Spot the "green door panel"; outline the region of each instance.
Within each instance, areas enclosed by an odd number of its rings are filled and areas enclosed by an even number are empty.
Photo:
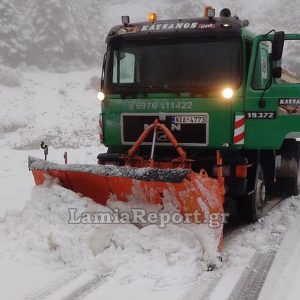
[[[260,41],[272,41],[272,36],[267,38],[263,36],[258,36],[255,40],[253,46],[253,51],[250,63],[249,74],[250,74],[246,89],[245,98],[245,113],[249,112],[260,113],[254,116],[259,116],[259,118],[247,119],[245,127],[246,128],[245,149],[279,149],[284,139],[292,134],[300,137],[300,115],[290,114],[282,110],[279,106],[279,99],[300,99],[300,84],[277,84],[273,78],[271,84],[263,95],[263,89],[269,80],[271,67],[267,65],[266,75],[262,69],[263,66],[261,57],[266,55]],[[286,40],[300,40],[300,35],[299,34],[286,35]],[[265,102],[264,108],[260,106],[262,95]],[[274,113],[274,118],[269,118],[268,113]],[[264,75],[265,79],[261,79]],[[261,87],[257,82],[261,83]]]

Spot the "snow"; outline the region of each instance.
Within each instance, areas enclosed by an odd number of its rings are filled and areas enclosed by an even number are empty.
[[[300,243],[299,239],[300,233],[300,220],[298,216],[297,219],[291,224],[290,229],[286,234],[284,239],[272,266],[260,295],[259,300],[273,299],[276,300],[283,299],[283,298],[288,300],[297,299],[299,294],[300,266]]]
[[[126,177],[133,178],[141,180],[153,181],[172,182],[181,182],[186,176],[190,171],[187,169],[166,169],[140,168],[132,168],[115,166],[111,165],[107,165],[87,164],[68,164],[68,165],[52,163],[44,160],[32,157],[29,157],[29,166],[30,170],[34,170],[34,169],[43,171],[48,170],[71,171],[82,172],[97,175],[117,177]]]
[[[21,69],[16,72],[22,77],[22,84],[14,87],[3,86],[1,100],[6,109],[7,124],[16,124],[18,119],[28,118],[32,120],[31,124],[24,123],[23,129],[17,126],[10,131],[2,130],[0,144],[1,159],[0,164],[0,277],[1,283],[0,292],[8,299],[18,299],[25,296],[29,299],[39,299],[40,295],[49,293],[49,299],[57,299],[68,296],[74,289],[97,276],[104,276],[105,280],[87,295],[85,299],[107,298],[116,299],[122,295],[123,299],[136,299],[142,295],[144,299],[195,299],[191,295],[197,295],[207,289],[211,294],[211,299],[225,299],[231,292],[255,252],[270,249],[278,249],[278,237],[283,235],[298,217],[300,210],[300,197],[290,198],[281,204],[258,223],[243,227],[225,235],[225,243],[223,253],[224,262],[212,273],[206,273],[207,265],[211,258],[205,250],[211,244],[205,228],[170,225],[163,229],[159,228],[155,225],[139,228],[133,225],[81,224],[68,224],[69,213],[68,208],[75,208],[79,212],[111,211],[59,186],[49,179],[44,186],[34,187],[33,179],[27,167],[27,156],[43,157],[43,152],[39,147],[40,141],[44,139],[49,146],[49,160],[59,163],[63,163],[63,153],[68,150],[70,163],[95,164],[97,155],[106,149],[98,143],[97,126],[98,103],[95,99],[96,90],[91,89],[94,70],[61,74]],[[295,267],[294,281],[287,280],[292,264],[283,265],[279,255],[279,267],[270,273],[262,299],[268,299],[272,288],[267,288],[268,280],[272,284],[278,272],[282,272],[284,280],[278,285],[279,294],[283,296],[286,285],[291,290],[290,299],[297,293],[297,267]],[[297,259],[296,231],[286,243],[287,254]],[[74,124],[79,122],[84,127],[83,131],[77,135],[72,131]],[[166,208],[176,211],[176,205],[166,196]],[[48,132],[61,132],[61,139],[49,138]],[[49,117],[45,127],[40,111],[46,112]],[[61,108],[61,115],[56,114],[56,105]],[[82,116],[88,113],[95,117],[86,119]],[[86,139],[85,132],[92,134]],[[109,206],[114,207],[112,198]],[[295,230],[300,227],[295,223]],[[25,96],[26,104],[22,100]]]
[[[97,117],[99,104],[95,98],[95,90],[86,89],[93,77],[93,71],[62,74],[57,74],[40,71],[20,70],[22,84],[15,87],[5,86],[1,89],[2,101],[5,112],[1,111],[3,115],[1,135],[0,188],[1,203],[0,214],[0,277],[4,282],[25,283],[17,290],[12,289],[12,284],[1,285],[0,292],[10,299],[16,299],[24,295],[33,298],[62,277],[79,269],[84,274],[99,274],[109,276],[110,280],[103,286],[103,293],[112,297],[117,297],[120,286],[128,297],[142,293],[149,299],[153,296],[164,298],[180,299],[193,284],[195,278],[207,269],[201,244],[193,232],[185,228],[170,227],[162,230],[153,225],[140,230],[132,225],[117,226],[113,225],[78,224],[68,224],[68,208],[76,208],[79,212],[109,210],[50,182],[40,187],[34,187],[33,179],[27,168],[27,156],[43,157],[43,151],[39,149],[40,141],[44,140],[49,146],[49,160],[62,163],[64,151],[68,150],[70,163],[95,163],[97,154],[106,149],[98,144],[97,127]],[[73,126],[83,126],[83,133],[74,133],[72,139]],[[60,294],[69,293],[71,287],[65,287],[66,292],[55,283]],[[84,118],[85,113],[95,117]],[[57,107],[61,108],[61,114],[57,114]],[[33,281],[23,280],[25,275]],[[58,131],[61,139],[56,138]],[[17,272],[20,276],[13,276]],[[54,132],[51,138],[49,133]]]
[[[227,237],[225,235],[225,242],[223,254],[224,256],[224,270],[220,270],[222,278],[215,290],[211,295],[211,299],[215,300],[220,299],[227,299],[241,275],[243,271],[248,265],[253,255],[258,251],[278,250],[282,236],[287,232],[287,236],[290,230],[299,218],[300,206],[300,196],[287,199],[282,202],[265,217],[258,222],[240,229]],[[282,270],[278,270],[275,275],[279,280]],[[273,297],[267,297],[261,299],[273,299]],[[288,247],[293,247],[290,243]],[[296,298],[288,298],[292,300]]]
[[[90,83],[91,78],[97,74],[97,70],[92,70],[84,72],[76,72],[65,74],[58,74],[33,70],[31,71],[24,71],[19,75],[15,75],[21,72],[15,71],[10,73],[3,71],[7,79],[4,83],[0,82],[1,89],[0,90],[1,108],[0,113],[0,147],[6,147],[17,149],[38,149],[41,141],[43,140],[50,146],[75,148],[95,145],[99,145],[98,126],[99,102],[96,97],[97,91],[91,88]],[[8,86],[7,82],[13,83],[13,77],[22,76],[23,80],[22,85]],[[2,70],[6,70],[8,68],[0,67],[0,78]]]
[[[47,224],[43,219],[40,223],[38,213],[40,198],[35,204],[31,191],[34,185],[32,176],[29,172],[27,159],[28,155],[42,157],[42,150],[38,150],[42,139],[49,145],[49,157],[58,162],[63,162],[63,151],[72,151],[71,147],[80,147],[80,151],[69,153],[69,161],[74,162],[94,163],[98,153],[106,150],[98,143],[97,122],[99,110],[99,103],[96,99],[95,80],[95,70],[65,74],[56,74],[28,68],[16,70],[0,65],[0,100],[1,104],[0,117],[0,221],[0,265],[1,295],[5,295],[5,299],[19,299],[23,296],[38,290],[74,270],[73,266],[62,263],[63,259],[67,260],[75,252],[69,251],[69,256],[62,251],[60,261],[52,250],[59,237],[64,239],[66,235],[56,236],[55,222]]]
[[[84,198],[55,184],[50,180],[44,185],[33,189],[30,200],[26,204],[22,211],[8,211],[0,224],[0,242],[2,246],[0,252],[1,260],[21,262],[20,268],[24,264],[29,264],[49,267],[53,270],[68,268],[80,269],[84,272],[109,275],[112,279],[116,286],[134,283],[142,287],[146,285],[149,290],[172,290],[176,286],[179,294],[183,292],[186,286],[190,286],[193,279],[207,267],[201,260],[202,249],[199,242],[191,231],[183,228],[172,227],[162,230],[155,226],[149,226],[140,230],[133,225],[113,226],[108,233],[107,225],[79,224],[68,224],[68,207],[76,208],[79,212],[91,212],[108,211],[109,209],[101,206],[88,199]],[[94,239],[98,244],[102,241],[102,245],[98,246],[95,256],[90,246]],[[101,239],[104,231],[105,238]]]
[[[157,226],[149,226],[140,230],[130,231],[126,228],[121,228],[114,236],[114,241],[118,246],[117,251],[112,249],[105,254],[105,262],[112,261],[116,267],[112,280],[117,285],[123,286],[129,284],[128,289],[130,289],[130,285],[139,286],[139,290],[146,288],[146,291],[172,291],[175,286],[178,293],[182,293],[187,286],[190,286],[194,279],[198,274],[202,273],[205,266],[201,261],[202,250],[200,244],[195,238],[192,232],[185,229],[171,226],[164,230],[159,229]],[[107,284],[111,287],[111,282]],[[179,295],[175,299],[180,299]],[[109,292],[113,293],[114,289]]]
[[[27,156],[43,157],[43,151],[39,149],[41,139],[49,145],[49,160],[56,162],[63,162],[63,153],[68,150],[70,163],[94,164],[98,153],[106,151],[104,147],[99,144],[97,122],[100,103],[96,100],[95,79],[95,70],[58,74],[31,69],[20,69],[14,72],[22,78],[21,84],[10,85],[2,83],[1,94],[1,105],[0,148],[1,155],[0,166],[0,245],[0,278],[4,282],[11,282],[15,285],[24,282],[18,290],[12,289],[12,284],[1,285],[0,292],[10,299],[17,299],[28,294],[28,299],[36,298],[45,291],[51,290],[51,286],[57,287],[58,295],[69,294],[72,285],[60,288],[58,282],[64,282],[70,273],[79,271],[83,274],[99,274],[109,276],[110,280],[103,288],[103,293],[109,294],[117,291],[120,285],[128,297],[142,291],[149,298],[154,295],[178,300],[192,284],[195,277],[206,269],[207,265],[202,259],[203,251],[193,232],[183,228],[169,228],[161,232],[155,225],[140,230],[132,225],[123,226],[87,224],[68,224],[68,208],[76,208],[79,212],[109,210],[91,201],[48,181],[44,186],[34,187],[33,177],[28,170]],[[86,279],[80,277],[75,280],[80,282]],[[24,280],[25,275],[33,281]]]
[[[15,69],[10,68],[2,65],[0,65],[0,79],[1,85],[2,85],[10,87],[20,87],[22,84],[22,78],[20,72],[19,72]]]
[[[67,267],[65,270],[52,269],[44,265],[31,264],[22,262],[16,262],[10,259],[8,260],[1,258],[0,263],[1,269],[0,274],[1,286],[0,290],[2,299],[24,299],[24,296],[32,294],[33,285],[41,287],[47,285],[52,281],[56,280],[61,277],[65,277]]]
[[[110,212],[115,203],[110,202],[110,208],[100,206],[88,199],[62,188],[49,178],[44,186],[35,187],[32,176],[27,167],[27,156],[44,157],[39,142],[44,141],[49,147],[49,160],[59,163],[63,162],[63,153],[68,150],[70,164],[94,164],[98,154],[107,150],[99,143],[98,128],[99,101],[95,98],[99,88],[99,68],[104,50],[104,38],[110,26],[120,22],[120,16],[128,14],[133,22],[145,20],[149,11],[157,11],[159,18],[201,16],[204,2],[172,0],[123,1],[115,0],[109,2],[88,0],[89,5],[76,0],[72,4],[59,0],[45,2],[37,1],[4,0],[0,4],[0,36],[0,204],[0,299],[61,299],[69,296],[76,288],[98,276],[106,280],[82,298],[87,299],[140,299],[175,300],[207,298],[218,300],[227,299],[256,251],[279,250],[259,298],[292,300],[299,298],[300,251],[299,234],[300,197],[294,197],[284,201],[265,217],[255,224],[234,229],[232,233],[226,233],[223,254],[223,261],[213,273],[206,272],[207,264],[211,258],[206,250],[211,244],[207,227],[170,225],[163,229],[154,225],[140,228],[133,225],[81,224],[68,224],[70,207],[80,212]],[[300,29],[291,13],[298,14],[297,4],[277,0],[262,7],[260,2],[221,0],[215,4],[218,9],[227,6],[232,8],[233,13],[250,20],[250,28],[264,33],[273,28],[292,32]],[[165,206],[177,211],[171,198]],[[289,16],[288,20],[277,15],[285,13]],[[282,245],[278,243],[285,234]]]

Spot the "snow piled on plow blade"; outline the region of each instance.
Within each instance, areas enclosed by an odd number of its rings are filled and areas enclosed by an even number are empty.
[[[134,281],[146,283],[150,289],[157,290],[178,287],[178,292],[186,290],[193,284],[195,278],[207,268],[207,263],[201,241],[195,233],[194,225],[179,226],[169,225],[165,228],[161,229],[154,225],[148,226],[141,229],[133,225],[110,224],[69,224],[70,217],[69,208],[76,209],[78,216],[87,213],[112,212],[111,209],[95,203],[91,200],[80,196],[55,184],[55,180],[49,177],[44,184],[33,189],[31,199],[27,204],[22,212],[8,212],[0,222],[0,242],[2,246],[0,250],[2,256],[29,263],[44,263],[55,268],[75,267],[90,272],[112,277],[120,284],[126,284]]]
[[[125,177],[134,179],[138,180],[153,181],[170,182],[174,182],[174,183],[183,181],[183,180],[190,171],[191,170],[185,169],[168,169],[146,168],[134,168],[110,165],[84,164],[70,164],[64,165],[50,162],[40,159],[33,157],[28,157],[28,165],[30,170],[40,170],[45,171],[52,170],[72,172],[76,172],[85,173],[102,176],[121,177]]]
[[[161,216],[170,217],[166,224],[174,224],[182,226],[188,225],[190,231],[195,231],[195,237],[202,241],[202,245],[210,266],[216,265],[222,245],[222,238],[224,218],[223,201],[223,187],[218,180],[209,177],[203,169],[199,174],[186,169],[178,168],[174,169],[136,168],[125,166],[73,164],[62,165],[38,159],[30,156],[28,162],[29,168],[33,173],[37,185],[43,184],[45,179],[49,175],[59,179],[62,186],[92,199],[96,202],[106,206],[109,205],[121,214],[128,213],[135,214],[138,208],[143,214],[143,224],[154,224],[160,227]],[[133,221],[132,223],[140,225],[141,221]],[[131,216],[127,217],[128,223],[132,220]],[[158,221],[152,222],[153,218]]]
[[[179,204],[176,198],[176,192],[172,184],[168,184],[168,189],[165,189],[161,198],[161,204],[147,202],[149,197],[148,193],[151,194],[151,190],[144,190],[141,182],[134,179],[131,191],[133,193],[128,197],[127,202],[120,201],[115,194],[111,194],[107,202],[107,206],[114,210],[130,215],[130,220],[136,225],[142,228],[149,225],[135,220],[133,212],[137,211],[139,214],[143,213],[150,219],[151,213],[154,218],[150,223],[153,224],[160,230],[174,226],[174,227],[186,230],[194,234],[193,238],[199,241],[203,251],[202,259],[207,262],[208,265],[218,265],[220,253],[217,251],[220,243],[220,239],[222,239],[223,223],[213,226],[210,222],[209,208],[204,206],[205,204],[200,197],[197,202],[203,207],[203,211],[206,216],[204,223],[195,223],[191,218],[187,219],[186,216],[181,214]]]

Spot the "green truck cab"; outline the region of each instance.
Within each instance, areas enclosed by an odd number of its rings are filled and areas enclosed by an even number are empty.
[[[126,153],[146,127],[157,118],[170,129],[179,143],[188,152],[188,157],[194,160],[193,168],[196,172],[203,168],[211,177],[216,175],[215,151],[221,149],[226,188],[226,207],[230,212],[237,211],[239,216],[246,221],[254,221],[261,217],[263,206],[266,200],[266,195],[280,194],[286,196],[298,194],[299,149],[300,127],[300,87],[298,79],[292,80],[288,72],[282,69],[280,63],[285,40],[300,40],[300,35],[274,31],[264,35],[255,35],[246,29],[248,22],[232,17],[229,9],[223,9],[218,17],[214,17],[214,9],[208,9],[208,15],[201,18],[169,20],[158,20],[152,13],[148,22],[130,23],[129,17],[122,17],[123,24],[112,28],[107,37],[107,51],[104,58],[100,94],[101,105],[100,124],[100,139],[108,148],[108,154],[98,156],[102,161],[106,159],[111,163],[119,154]],[[156,158],[163,160],[175,155],[164,133],[157,131],[156,142]],[[152,138],[148,138],[140,150],[140,155],[149,156]]]

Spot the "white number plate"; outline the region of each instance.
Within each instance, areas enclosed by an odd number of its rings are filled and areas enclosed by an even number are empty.
[[[199,115],[195,116],[191,115],[181,115],[179,116],[174,116],[173,121],[176,124],[206,124],[207,122],[207,117],[204,115]]]

